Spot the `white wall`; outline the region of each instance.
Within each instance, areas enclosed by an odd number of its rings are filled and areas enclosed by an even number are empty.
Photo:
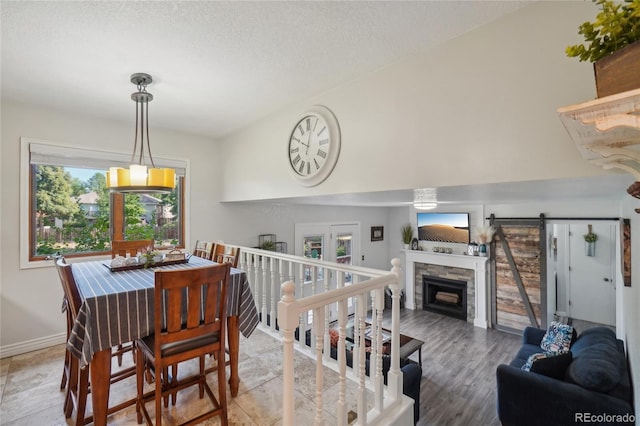
[[[22,105],[2,102],[1,164],[2,232],[1,236],[2,266],[0,273],[0,346],[5,350],[9,346],[62,334],[65,329],[65,317],[61,313],[62,292],[57,274],[52,267],[19,270],[19,246],[28,242],[20,240],[19,230],[20,216],[28,213],[19,211],[20,199],[20,136],[47,140],[66,144],[91,147],[129,153],[133,146],[133,123],[118,123]],[[192,233],[209,233],[213,228],[209,212],[214,211],[219,191],[214,171],[218,169],[219,157],[216,143],[203,137],[153,129],[151,139],[153,154],[162,157],[190,158],[192,170],[189,199],[188,223]]]
[[[391,268],[388,245],[394,238],[393,231],[389,226],[389,208],[314,206],[271,203],[267,204],[253,203],[223,203],[221,210],[229,223],[234,223],[238,226],[220,229],[221,235],[227,235],[226,240],[232,243],[251,247],[258,246],[258,234],[276,234],[277,240],[287,242],[289,254],[294,254],[294,227],[296,223],[333,223],[337,224],[359,222],[361,237],[361,253],[364,257],[364,261],[360,261],[360,266],[389,270]],[[384,226],[384,242],[370,242],[370,230],[371,226]]]
[[[506,17],[432,50],[425,54],[391,66],[285,109],[225,139],[224,150],[226,158],[224,200],[266,199],[291,196],[376,191],[397,189],[572,177],[603,174],[603,170],[587,164],[581,157],[557,116],[558,107],[580,102],[594,97],[594,84],[591,66],[564,55],[565,46],[579,41],[578,25],[594,16],[595,6],[588,2],[537,2]],[[314,188],[302,188],[289,176],[286,152],[288,138],[297,115],[315,103],[327,105],[339,119],[342,135],[341,155],[333,174],[322,184]],[[237,169],[252,170],[250,179],[232,180]]]

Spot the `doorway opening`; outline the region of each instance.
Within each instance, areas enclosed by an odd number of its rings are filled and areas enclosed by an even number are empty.
[[[578,333],[595,326],[606,326],[616,331],[616,326],[619,322],[618,306],[621,306],[618,294],[621,283],[620,269],[618,261],[620,254],[617,249],[619,245],[620,221],[610,220],[585,219],[566,222],[550,223],[548,227],[550,245],[547,262],[548,266],[549,300],[548,306],[550,316],[574,326]],[[597,237],[586,237],[591,233]]]

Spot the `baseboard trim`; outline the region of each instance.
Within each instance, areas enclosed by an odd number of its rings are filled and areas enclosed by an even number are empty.
[[[487,329],[487,322],[483,320],[476,318],[475,317],[474,322],[473,321],[475,327],[484,328],[482,329]]]
[[[66,339],[66,332],[53,335],[18,343],[0,347],[0,358],[4,358],[22,354],[46,348],[60,344],[65,343]]]

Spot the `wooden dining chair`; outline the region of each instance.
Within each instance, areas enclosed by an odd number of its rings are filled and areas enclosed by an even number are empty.
[[[202,240],[197,240],[193,251],[193,255],[210,260],[212,259],[213,252],[216,244],[215,243]]]
[[[70,418],[75,407],[76,415],[75,425],[80,426],[93,421],[92,416],[85,417],[85,413],[87,404],[87,397],[90,391],[89,376],[89,368],[80,369],[79,360],[67,350],[67,354],[69,357],[69,364],[67,372],[67,388],[63,408],[66,418]],[[73,274],[71,264],[67,264],[64,258],[61,257],[56,260],[56,267],[63,289],[67,311],[67,320],[72,322],[67,328],[71,329],[79,313],[82,302]],[[113,372],[110,379],[111,384],[132,376],[137,372],[134,366],[133,366]],[[128,401],[113,407],[109,408],[109,413],[119,410],[133,404],[134,401]]]
[[[111,240],[111,252],[112,258],[118,256],[127,257],[127,255],[134,257],[139,253],[144,253],[153,250],[154,246],[154,242],[151,238],[150,240]]]
[[[60,390],[65,390],[68,382],[69,375],[70,361],[71,353],[66,349],[62,377],[60,386]],[[73,322],[71,318],[70,307],[66,297],[64,297],[62,309],[63,309],[66,315],[66,322],[67,326],[66,341],[68,341],[71,334]]]
[[[65,358],[65,368],[63,380],[67,385],[64,405],[63,409],[66,418],[70,418],[75,407],[76,409],[76,425],[80,425],[84,424],[84,418],[88,389],[88,376],[85,374],[82,381],[80,381],[78,360],[66,349]],[[64,306],[67,319],[67,341],[80,308],[81,300],[71,270],[71,265],[67,264],[63,257],[56,258],[56,267],[64,293]]]
[[[240,254],[240,249],[237,247],[228,247],[223,244],[216,244],[213,253],[211,260],[218,263],[231,263],[232,267],[237,268],[239,258]]]
[[[71,335],[73,324],[74,319],[72,315],[71,308],[70,304],[67,298],[66,292],[63,292],[63,301],[61,307],[66,316],[66,341],[68,341]],[[60,386],[60,390],[65,390],[68,382],[69,377],[69,373],[71,358],[71,354],[69,350],[65,350],[65,354],[62,377]],[[54,266],[60,258],[64,264],[65,262],[64,257],[59,254],[51,256],[53,261],[54,261]]]
[[[216,399],[206,379],[204,360],[205,355],[216,352],[218,359],[224,359],[226,332],[226,288],[230,275],[230,264],[222,264],[199,268],[179,270],[159,270],[155,271],[154,324],[155,334],[136,340],[137,354],[137,402],[136,407],[138,424],[142,422],[143,416],[148,424],[153,424],[145,403],[151,399],[155,400],[155,415],[156,425],[162,426],[162,401],[179,391],[190,386],[198,385],[200,399],[206,393],[213,405],[212,409],[182,424],[196,424],[214,416],[220,416],[222,426],[227,424],[226,379],[226,369],[223,362],[218,369],[218,399]],[[170,377],[166,374],[168,367],[192,359],[199,359],[199,373],[182,378]],[[155,390],[144,394],[144,386],[147,366],[155,371]]]

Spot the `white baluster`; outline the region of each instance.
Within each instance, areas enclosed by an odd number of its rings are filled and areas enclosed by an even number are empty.
[[[402,288],[400,277],[401,270],[400,265],[400,261],[397,257],[391,260],[393,267],[391,272],[395,274],[398,279],[397,284],[388,285],[392,292],[392,318],[391,341],[391,365],[387,377],[388,388],[391,396],[394,400],[400,400],[402,397],[403,379],[399,365],[399,325],[400,321],[399,317],[400,299]]]
[[[278,261],[279,283],[283,283],[285,280],[285,276],[283,271],[284,269],[284,261],[280,258]],[[274,291],[275,297],[281,297],[277,295],[278,286],[274,284],[274,289],[277,291]],[[274,327],[277,322],[277,314],[276,312],[276,317],[274,321]],[[288,280],[292,278],[287,278]]]
[[[378,348],[378,336],[376,326],[377,328],[377,314],[375,309],[373,309],[375,301],[375,294],[372,292],[370,292],[372,311],[370,326],[371,337],[370,356],[369,358],[370,362],[369,366],[370,368],[370,378],[375,379],[376,374],[379,363],[378,362],[378,356],[381,352],[381,349]]]
[[[282,424],[286,426],[290,426],[294,425],[295,415],[294,375],[294,352],[293,341],[294,331],[297,324],[298,318],[296,307],[296,302],[294,294],[295,290],[295,283],[288,281],[281,286],[282,298],[278,305],[278,315],[283,335],[283,390],[282,394],[283,402],[283,415]]]
[[[348,417],[347,416],[346,389],[346,347],[345,343],[346,335],[346,326],[348,310],[346,300],[341,300],[337,302],[338,310],[339,338],[337,350],[337,357],[340,377],[339,378],[339,388],[336,417],[338,426],[346,426]]]
[[[311,268],[311,295],[315,295],[316,294],[316,290],[317,274],[318,270],[315,266]],[[315,331],[315,327],[312,327],[310,331],[310,346],[312,347],[316,337]],[[307,313],[307,317],[305,317],[307,324],[308,322],[308,311]],[[312,317],[312,320],[315,324],[315,317],[316,316]],[[312,350],[312,348],[309,349]]]
[[[277,273],[275,265],[276,265],[276,259],[272,257],[270,260],[271,278],[269,287],[270,291],[271,298],[270,305],[270,330],[274,332],[276,331],[276,289],[278,281],[277,280]]]
[[[261,313],[264,323],[266,323],[268,317],[267,296],[267,289],[269,285],[268,280],[268,270],[267,272],[268,259],[266,256],[262,256],[261,262],[262,282],[262,291],[261,295],[262,299],[262,306]],[[270,319],[271,322],[274,319]]]
[[[315,425],[324,425],[323,395],[322,397],[323,389],[323,362],[322,358],[323,346],[323,335],[325,334],[324,325],[324,308],[314,308],[313,327],[314,333],[317,337],[315,341],[316,351],[316,396],[315,400],[316,406]]]
[[[301,313],[299,323],[299,346],[305,349],[306,345],[306,331],[307,315],[307,311]],[[299,264],[299,278],[300,276],[298,287],[299,291],[298,292],[300,298],[304,298],[304,291],[303,293],[305,282],[304,270],[305,264]]]
[[[360,348],[358,356],[358,379],[357,412],[358,420],[359,424],[365,426],[367,422],[367,404],[365,380],[365,361],[366,357],[365,342],[365,330],[366,302],[365,295],[360,294],[356,297],[357,327],[359,330],[359,346]],[[356,361],[354,358],[354,366]]]
[[[256,306],[257,311],[259,312],[259,302],[258,295],[259,291],[258,285],[256,264],[258,256],[255,254],[251,254],[249,261],[249,270],[250,284],[252,292],[254,296],[254,302]],[[262,322],[266,325],[266,321],[264,321],[264,318],[261,318]]]
[[[382,322],[384,302],[384,297],[383,290],[375,290],[371,293],[373,298],[372,305],[373,314],[372,325],[376,323],[376,347],[375,356],[376,362],[375,377],[373,374],[373,368],[370,364],[370,374],[374,377],[375,399],[374,403],[376,408],[380,411],[383,411],[384,401],[383,402],[384,396],[383,390],[384,380],[383,374],[382,349],[383,344],[382,339]],[[371,359],[373,359],[374,355],[372,352]]]
[[[324,308],[325,329],[324,342],[324,347],[330,349],[325,351],[324,356],[325,359],[328,360],[330,359],[331,351],[329,330],[330,318],[330,306],[328,303]],[[329,274],[325,271],[323,279],[324,285],[324,291],[326,294],[329,290]]]
[[[239,258],[239,262],[238,264],[240,269],[244,270],[244,271],[248,270],[246,268],[246,256],[247,256],[246,252],[242,251],[241,252]]]

